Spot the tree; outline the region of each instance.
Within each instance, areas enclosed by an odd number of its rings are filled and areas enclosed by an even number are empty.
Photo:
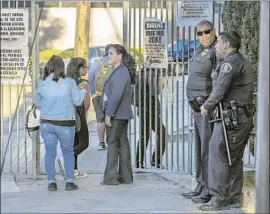
[[[234,30],[241,36],[242,40],[241,51],[244,55],[244,56],[248,58],[252,65],[254,70],[257,75],[258,67],[258,60],[259,38],[259,28],[260,6],[260,1],[255,1],[226,1],[224,5],[222,16],[222,21],[225,31],[230,31]],[[251,136],[250,141],[250,149],[254,157],[254,143],[255,141],[253,136]],[[253,124],[256,126],[256,116]],[[256,92],[257,85],[254,90]]]
[[[89,42],[89,38],[90,18],[90,2],[77,2],[76,5],[76,26],[75,39],[75,43],[74,56],[76,57],[80,57],[84,58],[88,63],[88,56]],[[87,77],[82,77],[85,78]]]

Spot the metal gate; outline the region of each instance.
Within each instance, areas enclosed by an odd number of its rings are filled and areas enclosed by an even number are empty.
[[[32,93],[33,93],[31,80],[31,76],[27,73],[24,83],[22,78],[15,82],[12,79],[6,80],[1,76],[1,168],[3,165],[3,172],[22,172],[26,173],[31,171],[32,155],[32,141],[27,132],[24,125],[25,123],[25,117],[27,110],[32,104]],[[1,1],[0,3],[1,9],[9,9],[10,12],[15,12],[19,9],[26,10],[29,14],[28,24],[29,26],[29,35],[31,35],[33,29],[31,25],[31,7],[33,3],[30,1]],[[30,49],[30,42],[28,42],[27,48]],[[24,58],[28,61],[28,55]],[[30,36],[28,41],[32,41]],[[22,76],[24,76],[23,72]]]
[[[133,106],[134,113],[134,117],[129,126],[129,137],[131,146],[133,166],[140,168],[161,168],[173,171],[183,171],[191,174],[194,172],[193,125],[193,116],[188,104],[185,92],[185,85],[188,75],[189,63],[188,63],[190,56],[194,53],[198,41],[196,39],[196,27],[177,26],[177,19],[178,1],[127,1],[122,4],[124,4],[123,14],[124,18],[123,27],[123,43],[136,60],[138,68],[138,75],[140,76],[141,69],[143,66],[143,28],[144,30],[143,21],[144,17],[153,17],[167,23],[168,47],[168,66],[165,72],[158,69],[151,70],[150,73],[153,72],[155,77],[160,77],[163,83],[162,91],[157,99],[151,99],[147,102],[146,83],[139,85],[145,89],[135,92],[134,103],[137,95],[139,98],[139,107]],[[223,30],[221,19],[221,14],[224,3],[213,2],[213,16],[212,21],[216,28],[217,34]],[[245,154],[245,163],[254,167],[255,163],[250,152],[248,144]],[[154,132],[160,127],[161,131],[164,124],[165,128],[165,139],[164,138],[162,132]],[[153,153],[159,145],[161,147],[159,156]],[[162,143],[165,140],[165,151],[162,156]],[[187,45],[180,50],[179,45],[180,42]],[[155,164],[159,158],[161,166]],[[146,70],[142,68],[145,76]],[[186,53],[189,57],[183,57]],[[161,110],[159,115],[158,106]],[[143,127],[143,131],[139,130]]]
[[[135,101],[137,97],[139,101],[139,108],[133,106],[134,118],[129,124],[129,134],[132,156],[132,163],[134,167],[137,167],[137,159],[141,160],[138,165],[139,168],[159,168],[157,163],[160,159],[162,169],[176,171],[183,171],[190,174],[194,171],[193,138],[193,121],[192,114],[187,103],[187,99],[185,95],[185,84],[187,80],[189,67],[188,58],[182,57],[186,55],[191,56],[194,52],[198,41],[196,39],[196,29],[192,27],[176,26],[178,1],[159,1],[126,1],[122,2],[123,10],[123,44],[136,59],[139,75],[143,64],[143,21],[144,17],[155,17],[167,23],[168,42],[168,66],[166,70],[156,69],[149,72],[155,77],[160,76],[162,84],[159,88],[161,91],[157,99],[147,101],[146,90],[146,84],[140,85],[144,92],[136,91],[132,101]],[[16,104],[23,84],[1,83],[1,161],[6,160],[4,172],[26,172],[34,170],[39,171],[40,162],[38,141],[32,141],[24,127],[25,121],[25,113],[32,103],[32,95],[35,90],[35,84],[28,83],[23,85],[19,106],[16,112]],[[35,7],[31,7],[31,1],[0,1],[1,8],[25,8],[33,13],[37,15],[37,11]],[[221,22],[222,3],[214,2],[213,11],[213,22],[218,33],[223,30]],[[36,40],[32,59],[33,63],[33,70],[38,70],[38,37]],[[244,159],[245,164],[252,167],[255,167],[255,160],[250,153],[248,144]],[[164,125],[165,134],[153,132],[152,130],[162,129]],[[30,23],[36,23],[38,17],[29,15],[32,19]],[[179,46],[180,42],[187,44],[180,51]],[[153,154],[159,144],[161,152]],[[35,72],[32,77],[35,82],[38,75]],[[34,28],[30,25],[30,32],[34,33]],[[158,91],[150,92],[150,95]],[[149,132],[149,140],[146,139]],[[7,154],[5,157],[5,153],[7,147]],[[165,149],[163,156],[162,149]],[[32,172],[35,176],[38,173]],[[160,114],[156,113],[160,110]]]

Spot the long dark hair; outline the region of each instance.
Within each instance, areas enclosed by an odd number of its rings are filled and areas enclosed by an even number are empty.
[[[59,56],[53,55],[47,62],[45,66],[42,78],[44,81],[52,72],[53,74],[53,81],[58,82],[59,79],[61,78],[65,78],[65,65],[63,59]]]
[[[114,44],[110,46],[113,48],[114,48],[117,54],[122,54],[122,62],[127,68],[130,74],[132,84],[136,84],[136,63],[134,57],[128,53],[126,49],[122,45],[118,44]]]
[[[67,64],[67,69],[66,76],[69,77],[73,78],[76,81],[77,85],[80,83],[81,79],[80,68],[86,65],[86,60],[80,57],[72,57],[70,61],[68,65]]]

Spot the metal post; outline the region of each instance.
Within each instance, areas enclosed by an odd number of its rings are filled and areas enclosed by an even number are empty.
[[[123,46],[127,48],[128,46],[128,25],[129,21],[128,18],[129,2],[125,1],[123,4],[124,8],[123,6]]]
[[[39,131],[37,131],[33,133],[32,147],[32,179],[37,179],[39,174],[40,174],[40,136]],[[34,97],[36,89],[37,82],[39,78],[39,38],[38,36],[39,34],[37,30],[37,35],[35,40],[34,43],[32,55],[32,71],[33,69],[32,76],[32,99],[34,103]],[[39,14],[39,5],[34,2],[31,2],[31,25],[32,39],[33,39],[37,25],[37,21]]]
[[[258,109],[257,126],[258,134],[256,146],[257,146],[256,176],[256,192],[255,213],[269,213],[269,119],[265,119],[269,117],[269,5],[269,1],[261,1],[260,6],[260,29],[259,64],[258,85],[261,87],[258,87]]]

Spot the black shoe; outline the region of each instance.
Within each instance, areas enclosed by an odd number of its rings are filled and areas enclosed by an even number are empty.
[[[48,191],[56,191],[57,189],[57,184],[55,183],[50,183],[48,186]]]
[[[144,169],[145,168],[144,164],[141,164],[141,167],[139,166],[139,162],[138,164],[137,162],[136,167],[137,168],[141,168]]]
[[[243,196],[238,196],[240,197],[232,197],[230,200],[230,207],[233,208],[237,208],[235,209],[243,207]]]
[[[102,182],[99,184],[103,185],[107,185],[116,186],[120,183],[116,182],[118,183],[108,183]]]
[[[195,203],[200,204],[208,203],[210,201],[211,197],[211,195],[201,195],[197,196],[193,196],[191,199],[191,201]]]
[[[201,192],[193,191],[189,191],[191,192],[182,193],[182,196],[188,199],[192,199],[190,198],[198,196],[202,193]]]
[[[151,166],[153,167],[159,168],[160,169],[164,169],[166,167],[164,167],[159,163],[158,162],[157,167],[156,166],[155,162],[151,162]]]
[[[78,186],[74,183],[67,182],[66,185],[66,186],[65,190],[68,191],[78,190]]]

